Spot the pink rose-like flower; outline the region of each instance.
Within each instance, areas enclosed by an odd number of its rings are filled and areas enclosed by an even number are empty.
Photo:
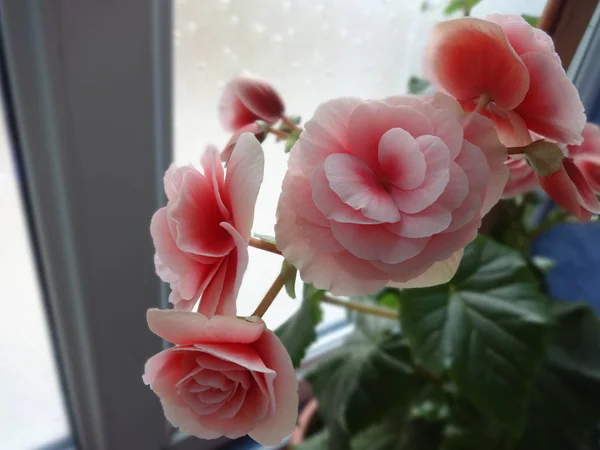
[[[153,216],[150,229],[156,250],[155,262],[157,274],[166,282],[170,283],[172,291],[169,299],[176,309],[191,310],[202,295],[197,311],[209,317],[214,314],[235,315],[235,301],[248,261],[247,244],[251,234],[256,198],[263,178],[264,158],[261,146],[252,134],[246,133],[239,137],[229,160],[226,177],[216,148],[208,146],[201,158],[202,172],[190,165],[179,167],[172,165],[163,177],[168,201],[166,207],[160,208]]]
[[[458,99],[467,111],[474,109],[477,100],[482,94],[492,99],[484,113],[494,121],[502,142],[509,146],[521,146],[531,143],[530,130],[557,142],[568,144],[577,144],[581,142],[581,135],[585,122],[584,109],[576,89],[565,73],[550,37],[541,30],[531,27],[521,16],[491,15],[484,19],[465,18],[441,22],[434,31],[428,48],[426,64],[429,77],[445,91]]]
[[[292,150],[278,206],[275,230],[278,250],[299,270],[303,280],[340,295],[357,295],[373,292],[388,284],[417,287],[442,283],[450,279],[456,270],[464,246],[475,238],[483,216],[498,201],[507,179],[509,169],[504,165],[508,150],[499,142],[491,121],[478,114],[465,116],[457,102],[446,95],[439,94],[433,97],[394,97],[381,101],[365,101],[353,98],[335,99],[319,106]]]
[[[569,155],[580,170],[596,194],[600,194],[600,128],[597,124],[587,123],[583,131],[583,144],[568,146]]]
[[[553,200],[574,216],[583,221],[590,219],[592,214],[600,214],[600,205],[590,185],[583,174],[570,157],[564,157],[561,168],[548,176],[539,176],[540,185]]]
[[[509,169],[509,178],[502,194],[503,198],[510,198],[536,189],[539,185],[538,179],[533,169],[524,158],[517,158],[509,157],[505,163]]]
[[[236,77],[229,82],[225,87],[219,105],[219,116],[222,124],[228,131],[235,131],[258,120],[262,120],[268,124],[273,124],[284,114],[284,104],[281,98],[275,89],[269,84],[261,80],[244,77]]]
[[[224,436],[234,439],[248,434],[256,441],[265,445],[275,445],[291,433],[296,421],[298,404],[297,381],[290,357],[281,342],[261,321],[251,322],[233,317],[214,316],[211,320],[197,313],[182,311],[150,309],[147,315],[148,324],[153,333],[176,345],[155,355],[147,361],[143,378],[160,399],[166,416],[170,423],[186,433],[205,439],[212,439]]]

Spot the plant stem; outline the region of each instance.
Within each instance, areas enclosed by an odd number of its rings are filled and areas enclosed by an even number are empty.
[[[281,255],[281,252],[276,248],[275,244],[252,237],[251,237],[249,241],[249,246],[265,251],[279,255]]]
[[[358,303],[339,299],[335,297],[325,294],[320,299],[321,302],[327,303],[343,307],[351,310],[396,320],[400,317],[397,312],[391,309]]]
[[[287,128],[293,131],[302,131],[302,128],[297,125],[286,116],[284,114],[281,118],[282,122],[286,125]]]
[[[283,131],[275,129],[271,127],[268,127],[267,130],[268,132],[273,134],[278,137],[284,140],[287,140],[290,136],[291,135]]]
[[[481,94],[478,100],[476,107],[473,112],[476,113],[481,113],[490,102],[492,97],[487,94]]]
[[[252,314],[252,316],[257,317],[262,317],[266,312],[283,287],[284,287],[286,278],[289,271],[294,269],[291,267],[286,270],[282,270],[278,275],[269,289],[259,304],[256,309]]]

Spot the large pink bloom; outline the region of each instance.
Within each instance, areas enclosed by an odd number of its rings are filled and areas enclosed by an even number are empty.
[[[490,15],[485,20],[472,18],[451,20],[439,24],[433,33],[428,50],[426,62],[428,74],[441,88],[459,100],[467,111],[473,109],[478,98],[482,95],[488,95],[492,101],[484,113],[494,120],[502,142],[509,146],[522,146],[532,142],[528,129],[554,141],[569,144],[581,143],[581,135],[585,122],[584,110],[577,91],[565,73],[550,37],[542,31],[532,27],[520,16]]]
[[[228,131],[235,131],[258,120],[261,120],[269,124],[275,123],[281,117],[284,112],[284,104],[281,98],[275,89],[269,84],[264,81],[252,78],[244,77],[236,77],[229,82],[225,87],[219,105],[219,116],[222,124]]]
[[[235,315],[235,301],[248,261],[247,244],[251,234],[256,198],[263,178],[264,158],[260,144],[251,133],[240,135],[230,157],[226,177],[216,148],[208,146],[201,159],[202,173],[191,165],[180,167],[173,165],[165,174],[164,181],[168,204],[154,214],[151,224],[151,232],[156,250],[155,262],[158,275],[171,285],[170,301],[179,309],[192,310],[200,296],[199,312],[209,317],[214,314]]]
[[[277,337],[267,329],[263,321],[251,322],[233,317],[214,316],[211,320],[197,313],[180,311],[150,309],[147,315],[149,327],[155,334],[176,345],[155,355],[146,362],[143,381],[150,386],[160,399],[166,416],[170,423],[186,433],[205,439],[212,439],[223,436],[237,438],[247,434],[263,445],[275,445],[291,433],[296,421],[298,404],[297,380],[289,355]]]
[[[507,199],[536,189],[539,185],[538,179],[532,167],[527,162],[525,158],[517,158],[509,157],[505,163],[509,169],[509,178],[502,196]]]
[[[392,281],[404,286],[423,286],[445,282],[454,274],[464,247],[476,236],[482,217],[500,197],[509,173],[504,161],[507,156],[506,148],[499,142],[491,121],[478,114],[464,115],[457,102],[441,93],[432,98],[394,97],[381,101],[364,101],[353,98],[334,99],[319,106],[291,153],[277,212],[276,235],[277,246],[288,260],[299,269],[303,280],[336,294],[355,295],[373,292]]]
[[[583,131],[583,142],[580,146],[574,145],[568,147],[569,156],[573,158],[573,161],[581,171],[593,190],[600,195],[600,128],[597,124],[587,123]]]

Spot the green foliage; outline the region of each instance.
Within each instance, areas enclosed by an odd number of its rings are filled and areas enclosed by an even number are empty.
[[[289,153],[299,138],[301,133],[301,130],[295,130],[291,132],[290,131],[290,135],[285,142],[284,153]]]
[[[410,76],[408,83],[407,90],[409,94],[420,94],[430,86],[430,82],[424,79],[414,76]]]
[[[482,0],[451,0],[444,10],[444,15],[449,15],[454,13],[458,11],[462,11],[465,16],[469,16],[473,7],[477,5]]]
[[[376,294],[376,299],[378,304],[384,307],[387,307],[398,311],[400,304],[400,291],[396,288],[385,288]]]
[[[286,292],[291,298],[296,299],[296,294],[295,289],[297,274],[297,269],[286,260],[284,259],[280,273],[283,274],[285,282],[285,288]]]
[[[525,408],[534,371],[543,357],[546,331],[550,321],[546,298],[540,291],[534,276],[518,253],[487,238],[481,237],[468,246],[457,273],[450,283],[430,288],[403,290],[401,297],[401,324],[416,362],[435,375],[448,374],[456,384],[458,391],[470,398],[477,407],[489,414],[516,434],[523,429],[525,417]]]
[[[358,329],[336,354],[307,375],[307,379],[311,385],[314,393],[319,401],[321,416],[328,419],[329,426],[338,426],[347,433],[352,434],[377,421],[398,405],[409,405],[423,387],[423,382],[416,374],[410,358],[409,350],[398,333],[389,334],[380,340],[371,340]]]
[[[309,346],[315,341],[317,336],[315,328],[322,319],[322,312],[319,299],[323,294],[323,291],[315,289],[312,285],[304,284],[303,297],[299,310],[295,313],[275,331],[276,334],[282,342],[289,353],[295,368],[299,366]]]
[[[548,358],[540,368],[534,381],[534,388],[528,411],[528,423],[517,450],[541,449],[550,450],[589,450],[590,434],[600,419],[600,323],[594,311],[585,305],[564,303],[556,303],[551,310],[558,324],[551,334],[548,350]]]
[[[526,14],[522,14],[523,19],[532,26],[535,27],[537,27],[539,22],[540,17]]]

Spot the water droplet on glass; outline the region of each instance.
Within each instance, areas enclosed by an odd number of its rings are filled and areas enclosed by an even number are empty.
[[[266,27],[263,25],[259,23],[254,23],[252,26],[252,28],[256,33],[261,34],[266,30]]]
[[[314,6],[315,11],[320,12],[322,12],[324,8],[325,7],[321,4],[318,4]]]
[[[175,30],[173,33],[173,37],[176,39],[179,39],[181,36],[181,32],[179,30]]]
[[[247,69],[248,68],[244,68],[240,70],[240,75],[245,76],[252,76],[252,74],[251,70]]]
[[[195,22],[191,21],[186,24],[187,31],[193,34],[197,31],[198,26]]]
[[[291,1],[287,0],[282,2],[282,6],[285,12],[286,11],[290,9],[291,9]]]
[[[231,15],[230,21],[233,26],[235,26],[239,23],[240,19],[239,16],[235,15],[233,15],[232,17]]]
[[[293,61],[291,64],[291,67],[296,69],[301,68],[302,65],[301,62],[297,61]]]
[[[216,87],[220,89],[221,89],[225,86],[225,82],[223,81],[217,81],[216,83]]]
[[[333,70],[331,69],[327,69],[325,73],[325,74],[327,77],[331,77],[333,74]]]
[[[322,31],[323,30],[327,30],[330,29],[330,24],[327,22],[323,22],[321,26]]]
[[[294,28],[289,28],[287,31],[287,35],[291,37],[295,35],[296,31],[296,29]]]
[[[272,40],[277,43],[279,43],[283,41],[283,36],[280,34],[275,34],[272,36]]]
[[[200,71],[204,71],[207,69],[207,65],[206,61],[200,61],[196,63],[195,64],[196,69]]]
[[[232,52],[231,48],[227,47],[224,47],[223,50],[222,50],[225,55],[230,55]]]
[[[340,36],[343,37],[347,37],[348,35],[348,31],[345,29],[341,29],[339,32]]]

